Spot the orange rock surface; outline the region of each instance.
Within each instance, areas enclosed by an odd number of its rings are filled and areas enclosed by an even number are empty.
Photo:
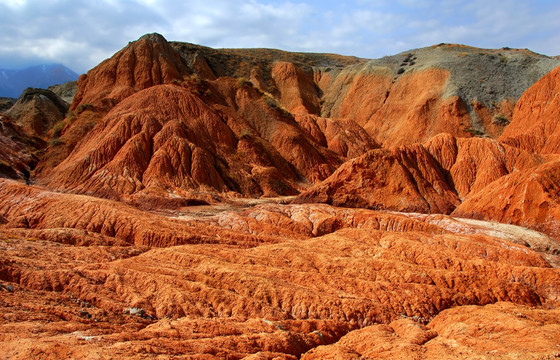
[[[80,78],[70,113],[52,129],[52,118],[27,117],[46,104],[33,100],[0,120],[0,176],[21,180],[0,179],[0,359],[15,359],[301,359],[409,358],[414,359],[550,359],[560,354],[560,233],[559,229],[560,163],[557,137],[559,69],[554,70],[521,95],[538,77],[559,62],[526,50],[488,50],[444,44],[370,61],[337,55],[293,53],[264,49],[212,49],[187,43],[169,43],[158,34],[141,37]],[[49,144],[28,134],[52,137]]]
[[[222,212],[210,217],[191,215],[169,217],[140,211],[115,202],[78,195],[55,194],[9,181],[2,182],[4,204],[0,212],[6,223],[0,229],[2,260],[0,264],[3,297],[2,355],[15,358],[30,356],[89,357],[96,353],[105,356],[116,350],[122,358],[133,358],[149,353],[167,356],[178,354],[216,358],[241,358],[245,356],[299,356],[318,346],[335,342],[350,331],[379,323],[390,324],[404,315],[431,325],[444,309],[471,304],[480,305],[503,301],[532,306],[552,306],[557,303],[560,273],[537,253],[522,245],[487,235],[464,235],[427,218],[358,209],[341,209],[323,205],[261,205],[238,212]],[[30,311],[37,313],[24,328],[13,323]]]
[[[464,129],[466,122],[467,113],[458,98],[442,99],[444,85],[449,75],[445,70],[431,69],[420,72],[402,75],[392,87],[388,89],[382,106],[368,120],[364,128],[380,143],[392,146],[404,144],[410,144],[424,141],[439,133],[448,132],[458,135],[466,136]]]
[[[532,152],[560,154],[560,128],[558,125],[558,120],[560,116],[560,100],[558,96],[560,89],[560,67],[557,67],[528,89],[518,101],[514,110],[513,119],[510,125],[506,127],[500,139],[504,142],[509,144]]]
[[[454,215],[495,221],[520,225],[538,230],[560,239],[560,205],[558,201],[560,194],[560,163],[556,161],[543,164],[533,169],[519,171],[503,177],[492,183],[477,193],[467,199],[454,211]]]
[[[456,138],[448,134],[439,134],[423,144],[410,145],[375,150],[345,163],[329,178],[298,195],[295,203],[329,203],[337,206],[360,207],[400,211],[430,213],[450,213],[459,205],[506,175],[526,170],[525,174],[532,174],[535,167],[550,161],[553,157],[534,154],[487,138]],[[455,214],[466,215],[465,209],[478,201],[473,200]],[[494,197],[488,197],[488,203],[494,201]],[[508,217],[497,219],[504,222]]]
[[[470,124],[469,115],[464,105],[458,97],[445,98],[443,89],[450,72],[440,69],[429,69],[404,75],[395,80],[390,70],[385,68],[373,68],[367,73],[342,72],[332,83],[325,96],[325,101],[330,109],[327,114],[331,117],[351,118],[362,126],[377,142],[391,146],[425,141],[434,135],[443,132],[453,133],[458,136],[471,136],[465,130]]]
[[[301,359],[360,359],[366,357],[380,359],[393,359],[398,358],[419,359],[552,359],[558,356],[557,341],[560,336],[559,309],[544,309],[534,310],[508,303],[498,303],[492,305],[455,308],[441,312],[427,327],[407,318],[396,320],[387,325],[377,325],[351,332],[334,345],[320,346],[303,355]]]
[[[274,82],[280,93],[280,100],[283,106],[292,113],[304,113],[316,114],[320,112],[320,103],[319,94],[313,80],[312,74],[306,74],[294,64],[286,62],[278,62],[273,65],[271,73]]]
[[[359,207],[375,209],[389,209],[393,211],[450,213],[459,203],[457,196],[447,182],[444,174],[435,160],[421,144],[407,147],[373,150],[358,158],[349,161],[344,164],[329,178],[299,195],[295,202],[300,203],[312,203],[316,202],[327,203],[337,206]]]

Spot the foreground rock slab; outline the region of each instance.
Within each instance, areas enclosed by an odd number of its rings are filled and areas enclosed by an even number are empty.
[[[477,356],[491,358],[535,358],[555,355],[559,323],[560,273],[551,260],[556,255],[546,252],[555,242],[545,235],[504,230],[483,222],[471,222],[442,215],[408,214],[307,204],[297,205],[263,204],[241,208],[232,207],[212,215],[198,214],[190,207],[164,212],[148,212],[122,203],[80,195],[62,194],[2,179],[0,213],[0,324],[1,358],[19,359],[40,358],[168,358],[173,356],[186,359],[261,359],[330,358],[324,355],[397,357],[404,354],[434,358]],[[513,332],[546,339],[529,347],[513,338]]]

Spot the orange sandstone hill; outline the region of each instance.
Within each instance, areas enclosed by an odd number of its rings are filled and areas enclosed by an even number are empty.
[[[293,53],[269,49],[217,49],[171,41],[152,33],[132,43],[79,78],[74,95],[72,83],[53,89],[73,102],[68,108],[54,93],[28,90],[0,119],[0,236],[0,359],[361,359],[365,358],[462,359],[550,359],[558,357],[560,342],[560,213],[559,209],[560,159],[557,133],[560,60],[523,50],[507,49],[493,50],[443,44],[373,60],[329,54]]]
[[[470,137],[474,133],[499,134],[505,123],[494,124],[488,117],[508,107],[502,104],[514,102],[526,87],[559,62],[552,59],[525,51],[504,50],[500,52],[445,45],[415,51],[410,54],[369,61],[332,55],[298,54],[270,51],[267,56],[258,56],[265,50],[214,50],[187,44],[169,43],[160,35],[150,34],[134,42],[80,78],[73,104],[74,117],[67,120],[58,145],[50,148],[37,169],[37,180],[51,187],[115,198],[145,193],[159,197],[187,191],[235,192],[247,196],[296,194],[310,185],[325,179],[345,160],[359,156],[387,141],[391,144],[410,144],[441,132]],[[470,80],[474,76],[482,76],[494,85],[484,85]],[[472,62],[488,68],[487,74],[477,68],[470,74]],[[165,135],[170,131],[179,137],[175,141]],[[531,64],[531,72],[518,71]]]
[[[541,79],[523,94],[516,106],[512,123],[506,129],[500,138],[504,142],[529,151],[546,154],[560,154],[560,128],[558,123],[560,119],[560,99],[559,95],[560,89],[560,68],[556,68]]]
[[[559,121],[557,88],[560,83],[560,67],[546,75],[525,92],[514,109],[512,122],[498,140],[473,138],[459,139],[449,135],[438,135],[423,144],[387,149],[374,150],[342,165],[331,177],[300,194],[296,202],[321,202],[352,207],[385,208],[400,211],[415,211],[429,213],[452,213],[456,215],[523,225],[546,233],[560,240],[557,205],[559,179],[557,175],[559,158],[556,150],[559,146],[556,125]],[[446,199],[445,207],[440,206],[442,199]],[[399,155],[386,156],[387,151]]]

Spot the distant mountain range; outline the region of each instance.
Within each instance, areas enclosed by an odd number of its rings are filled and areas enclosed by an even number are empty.
[[[29,87],[42,88],[47,88],[52,85],[64,83],[70,81],[74,81],[78,79],[79,75],[73,71],[61,64],[55,64],[51,65],[42,65],[34,66],[23,69],[10,70],[4,69],[0,69],[0,97],[8,97],[17,98],[25,88]]]

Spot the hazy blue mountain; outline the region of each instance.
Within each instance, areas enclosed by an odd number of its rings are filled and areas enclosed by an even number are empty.
[[[58,64],[52,65],[41,65],[29,67],[24,69],[12,70],[8,70],[0,69],[0,97],[7,97],[18,98],[22,91],[27,87],[42,88],[47,88],[52,85],[65,83],[65,82],[77,80],[79,75],[63,65]]]

